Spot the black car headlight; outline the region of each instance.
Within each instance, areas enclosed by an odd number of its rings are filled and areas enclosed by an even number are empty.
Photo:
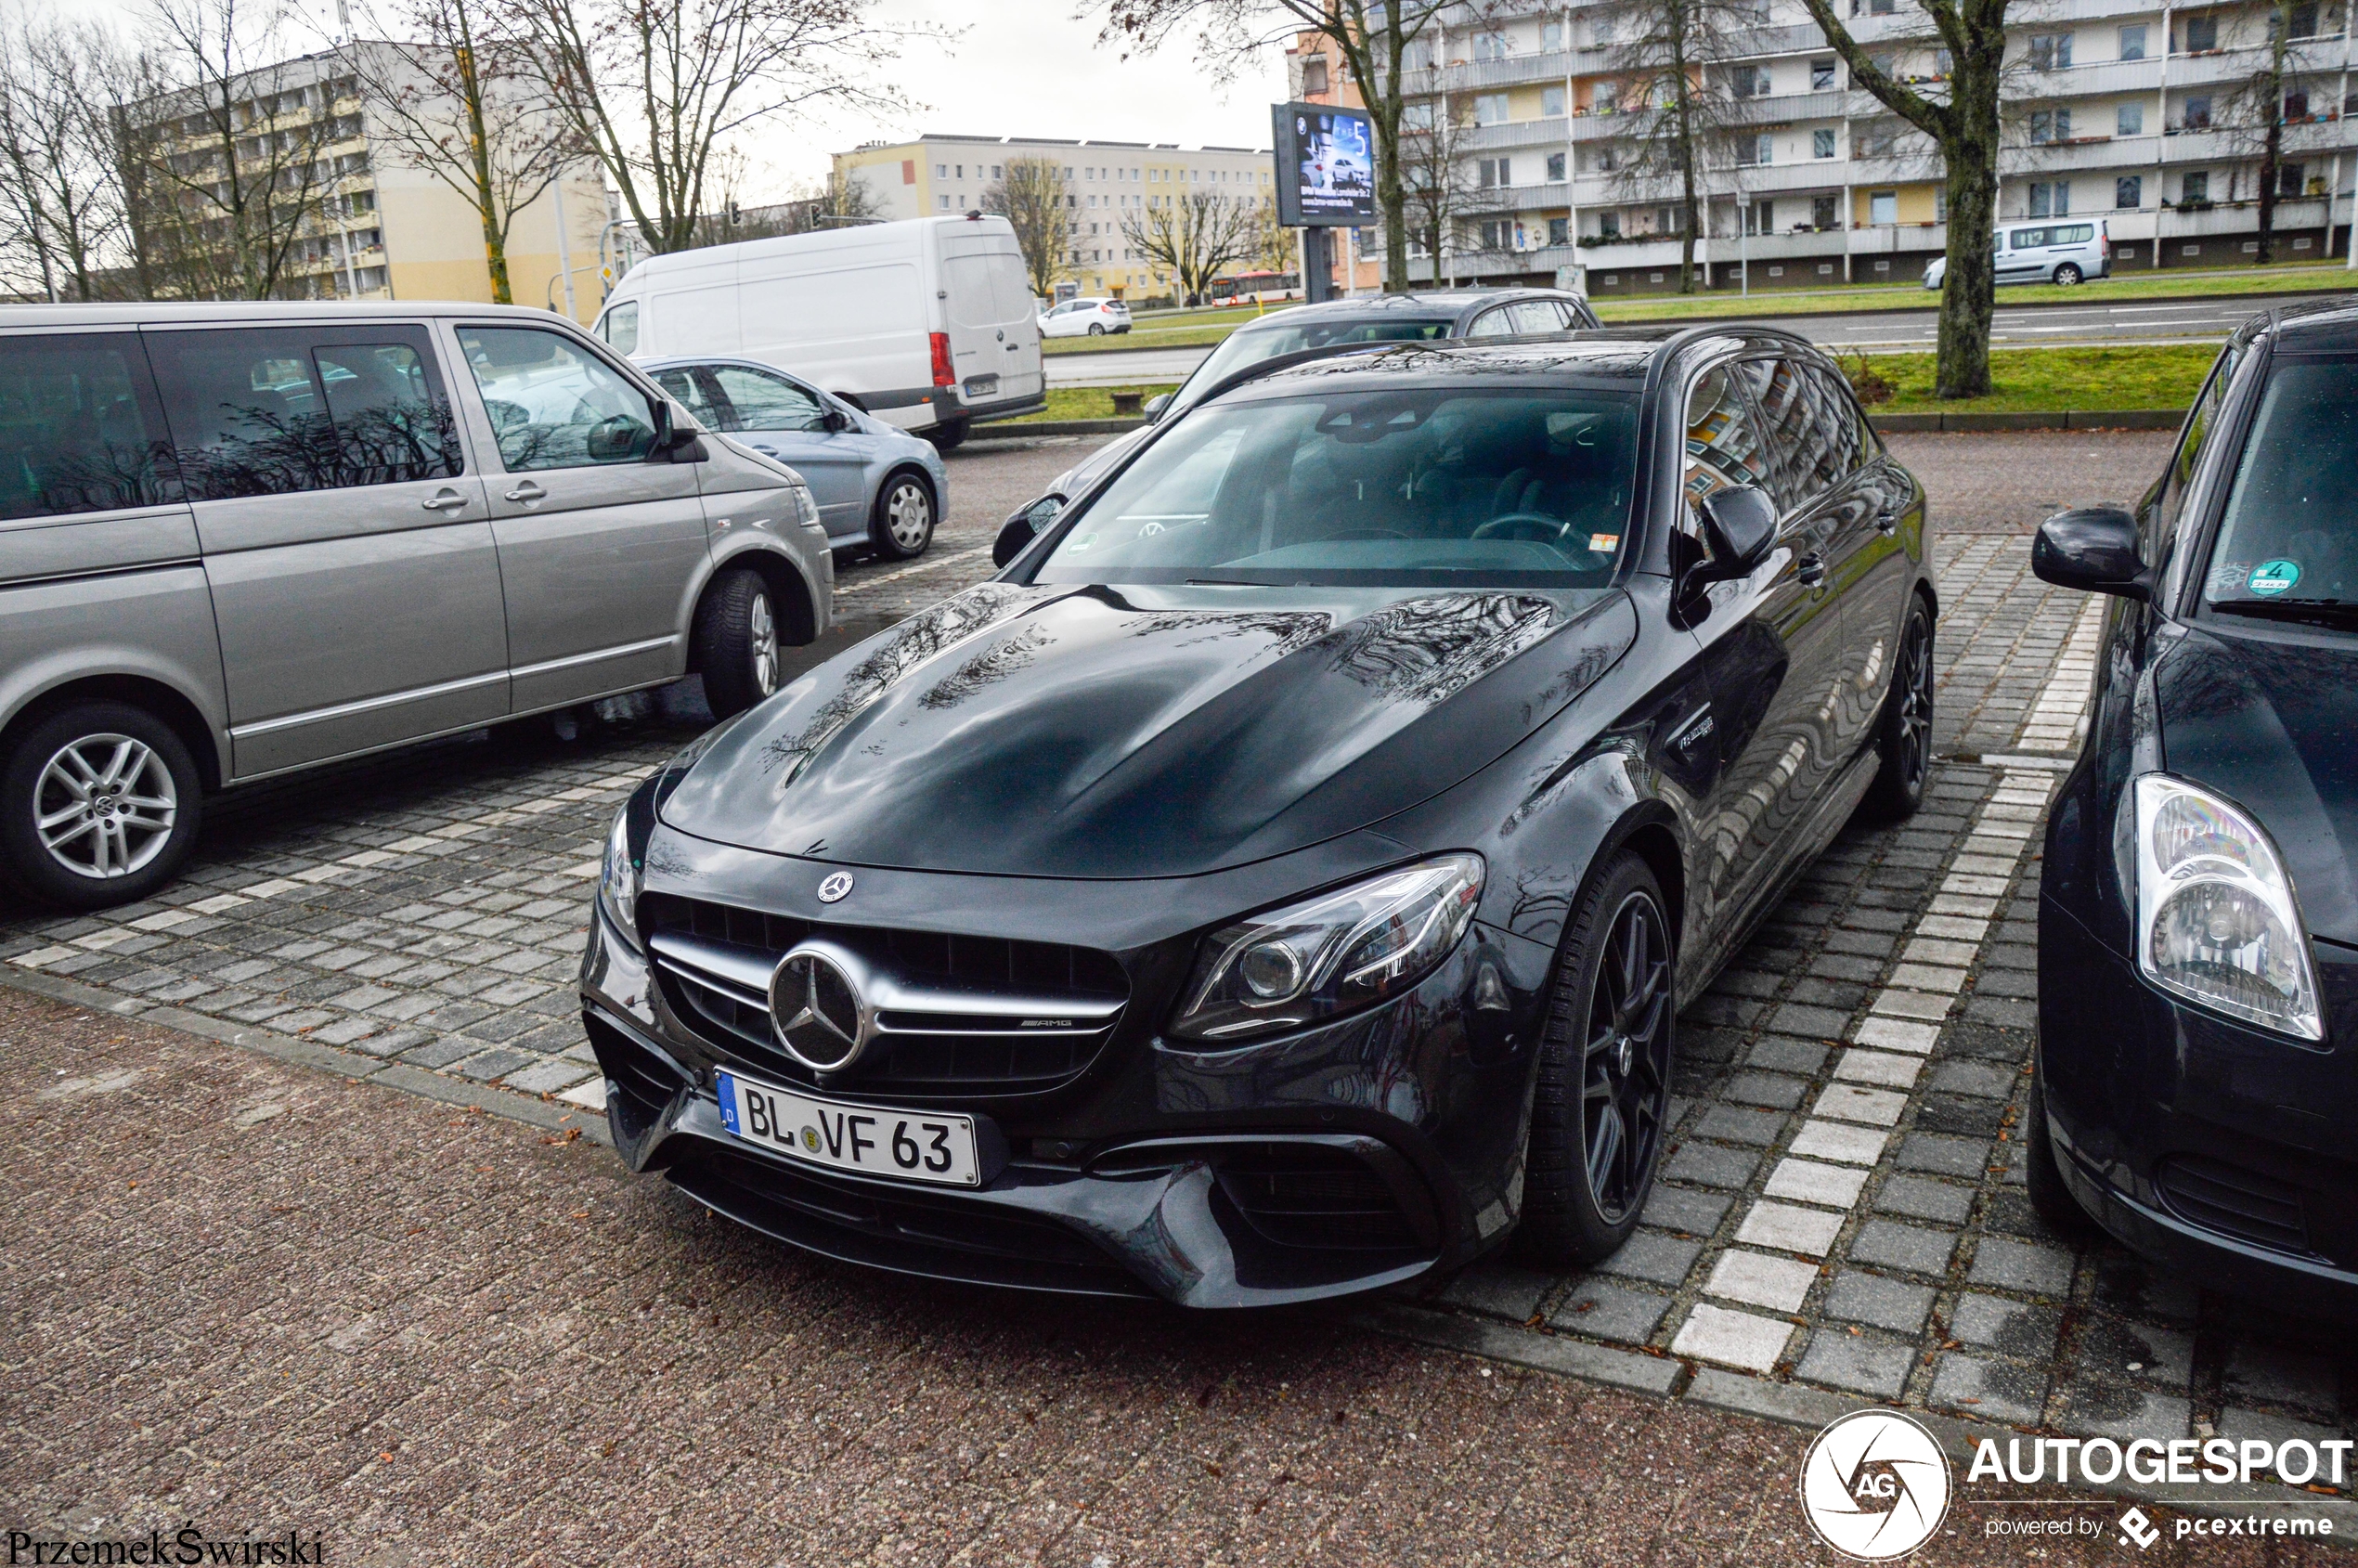
[[[1170,1032],[1178,1037],[1226,1043],[1316,1023],[1398,995],[1425,978],[1448,956],[1471,922],[1485,872],[1480,856],[1456,853],[1382,874],[1345,888],[1250,917],[1207,937]]]
[[[2235,1017],[2302,1039],[2321,1042],[2325,1037],[2313,962],[2290,878],[2270,836],[2239,808],[2183,780],[2157,772],[2140,775],[2123,800],[2116,831],[2116,850],[2125,883],[2134,888],[2136,959],[2142,975],[2157,986]]]

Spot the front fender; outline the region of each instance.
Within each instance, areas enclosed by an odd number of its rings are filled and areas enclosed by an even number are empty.
[[[694,616],[706,586],[718,572],[733,565],[751,565],[774,581],[779,571],[787,572],[801,593],[808,621],[798,621],[788,616],[788,629],[794,634],[781,639],[793,646],[812,642],[831,624],[834,586],[832,554],[823,550],[814,552],[824,558],[816,567],[775,536],[757,527],[714,538],[711,550],[711,564],[704,575],[692,584],[682,610],[681,631],[683,648],[692,631]]]

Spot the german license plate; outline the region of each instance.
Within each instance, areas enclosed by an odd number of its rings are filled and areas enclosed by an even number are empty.
[[[994,394],[998,391],[1000,377],[995,374],[966,378],[964,383],[965,393],[969,396],[981,396]]]
[[[952,1114],[905,1111],[831,1101],[722,1071],[717,1075],[718,1096],[724,1125],[737,1137],[814,1165],[868,1175],[953,1186],[978,1186],[979,1172],[973,1119]]]

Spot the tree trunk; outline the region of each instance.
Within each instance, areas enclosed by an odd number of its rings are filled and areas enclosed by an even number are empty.
[[[1946,149],[1949,236],[1937,331],[1937,364],[1935,396],[1944,399],[1981,396],[1990,393],[1989,343],[1994,308],[1994,272],[1996,116],[1960,115],[1961,132]],[[1995,79],[1987,87],[1994,98]]]
[[[2259,174],[2257,265],[2266,265],[2274,261],[2273,234],[2278,200],[2283,148],[2284,50],[2286,23],[2281,6],[2278,12],[2278,36],[2272,46],[2271,66],[2260,85],[2258,109],[2263,119],[2262,155]]]
[[[1685,0],[1675,0],[1670,6],[1672,52],[1677,93],[1676,110],[1684,217],[1678,293],[1694,293],[1694,254],[1700,222],[1698,211],[1697,151],[1691,90],[1686,65],[1689,55],[1687,32],[1688,11]]]

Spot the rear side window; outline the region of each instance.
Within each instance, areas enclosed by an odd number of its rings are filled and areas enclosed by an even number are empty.
[[[421,327],[386,326],[314,331],[292,327],[151,332],[147,335],[182,481],[190,500],[210,500],[453,477],[464,470],[450,406]]]
[[[600,333],[607,343],[618,354],[627,356],[636,352],[638,344],[640,305],[634,301],[615,305],[599,323]]]
[[[643,460],[654,443],[654,412],[649,399],[628,380],[584,348],[557,333],[538,330],[469,326],[459,329],[461,350],[485,399],[506,470],[512,473]]]
[[[2045,228],[2032,228],[2013,231],[2010,238],[2012,249],[2018,250],[2044,247],[2049,243],[2049,230]]]
[[[160,412],[136,333],[0,337],[0,520],[145,506],[176,499]]]

